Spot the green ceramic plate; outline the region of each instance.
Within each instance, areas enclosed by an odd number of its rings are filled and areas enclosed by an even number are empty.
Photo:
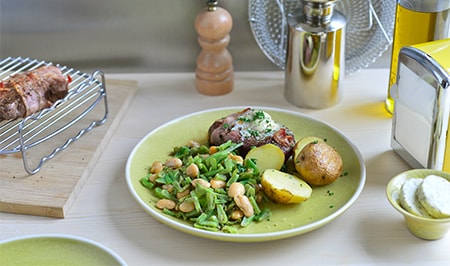
[[[65,265],[69,266],[74,265],[126,265],[126,263],[116,254],[111,250],[97,243],[90,240],[78,237],[66,235],[51,235],[36,235],[14,238],[0,242],[0,265],[4,266],[15,265],[26,265],[30,266],[37,265],[44,265],[48,266],[55,265]]]
[[[167,225],[183,232],[206,238],[225,241],[244,242],[251,242],[266,241],[285,238],[309,232],[327,224],[348,209],[356,200],[360,194],[365,184],[365,167],[362,156],[356,147],[341,133],[331,126],[300,113],[267,107],[252,107],[268,112],[274,119],[290,128],[295,134],[297,141],[303,137],[312,135],[325,138],[330,145],[335,146],[343,158],[344,166],[344,172],[348,174],[340,178],[335,182],[326,186],[313,188],[313,192],[311,198],[301,204],[291,205],[282,205],[272,204],[268,206],[272,212],[271,220],[252,224],[248,227],[239,229],[239,234],[230,234],[218,232],[212,232],[195,228],[188,222],[164,214],[155,207],[156,197],[140,184],[139,179],[146,175],[153,161],[157,160],[164,161],[168,156],[173,147],[183,145],[192,140],[202,143],[207,143],[207,131],[210,125],[217,119],[245,108],[246,107],[228,107],[203,111],[184,116],[167,123],[149,133],[138,143],[129,156],[126,167],[126,178],[129,189],[139,205],[152,216]]]

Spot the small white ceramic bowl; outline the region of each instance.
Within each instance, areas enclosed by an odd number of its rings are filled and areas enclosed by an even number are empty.
[[[416,169],[403,172],[392,178],[388,184],[386,191],[387,197],[392,206],[403,215],[408,229],[414,235],[419,238],[427,240],[436,240],[444,237],[450,228],[450,218],[437,219],[421,217],[410,213],[401,207],[398,201],[399,193],[402,185],[406,179],[411,177],[420,178],[424,178],[429,175],[438,175],[450,181],[450,174],[442,171],[429,169]]]

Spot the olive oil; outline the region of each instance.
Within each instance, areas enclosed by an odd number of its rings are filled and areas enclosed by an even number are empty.
[[[398,57],[400,50],[403,46],[428,42],[434,39],[437,12],[421,12],[409,9],[397,3],[393,43],[392,46],[392,51],[388,95],[385,104],[386,108],[389,113],[393,113],[394,105],[394,101],[390,93],[391,86],[396,83],[398,62]]]
[[[449,128],[447,129],[446,146],[444,154],[443,171],[448,172],[450,173],[450,117],[449,120]]]

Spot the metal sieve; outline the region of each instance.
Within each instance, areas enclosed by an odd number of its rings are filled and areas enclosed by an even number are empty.
[[[346,16],[347,20],[346,36],[345,59],[346,74],[350,74],[368,66],[377,60],[387,49],[392,42],[392,37],[394,29],[395,15],[395,1],[391,0],[340,0],[336,5],[335,9],[339,11]],[[269,60],[281,69],[285,68],[287,29],[286,17],[289,13],[302,5],[299,0],[249,0],[249,19],[252,32],[260,48]]]

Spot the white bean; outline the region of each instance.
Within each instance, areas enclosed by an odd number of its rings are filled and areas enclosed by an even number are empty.
[[[203,179],[199,178],[192,180],[191,183],[194,187],[198,184],[199,184],[205,187],[209,188],[211,186],[209,182]]]
[[[215,189],[225,188],[226,186],[226,182],[222,180],[214,179],[214,178],[210,180],[211,187]]]
[[[252,206],[250,201],[247,196],[243,195],[236,195],[238,196],[234,197],[234,200],[236,204],[242,211],[246,217],[250,217],[253,216],[254,213],[253,206]]]
[[[190,141],[189,141],[188,145],[189,147],[194,148],[200,147],[200,144],[197,142],[193,140],[192,140]]]
[[[152,174],[156,174],[160,172],[163,168],[163,164],[161,162],[157,161],[154,161],[152,165],[150,171]]]
[[[174,192],[173,191],[173,185],[168,184],[164,184],[162,187],[163,189],[168,191],[170,193]]]
[[[182,162],[181,159],[174,157],[167,159],[166,163],[165,161],[165,166],[175,169],[180,168],[182,166]]]
[[[186,173],[189,177],[194,178],[198,176],[199,174],[199,169],[197,165],[193,163],[189,165],[186,169]]]
[[[236,220],[240,219],[244,216],[243,212],[239,209],[235,210],[233,210],[230,216],[230,217],[232,220]]]
[[[242,156],[236,155],[230,153],[228,156],[228,158],[229,158],[239,164],[243,164],[244,162],[244,160]]]
[[[227,194],[231,197],[233,198],[237,196],[238,195],[244,195],[245,191],[245,189],[244,185],[238,182],[234,182],[229,186]]]
[[[176,197],[177,195],[177,199],[180,199],[188,195],[189,195],[190,191],[189,189],[185,189],[185,190],[181,192],[177,192]]]
[[[157,178],[158,178],[158,175],[156,174],[152,174],[148,179],[150,182],[155,183]]]
[[[183,201],[179,206],[179,210],[185,213],[193,211],[195,208],[195,206],[193,202]]]
[[[167,199],[161,199],[156,203],[156,207],[160,209],[168,209],[170,210],[175,208],[176,204],[173,200]]]

